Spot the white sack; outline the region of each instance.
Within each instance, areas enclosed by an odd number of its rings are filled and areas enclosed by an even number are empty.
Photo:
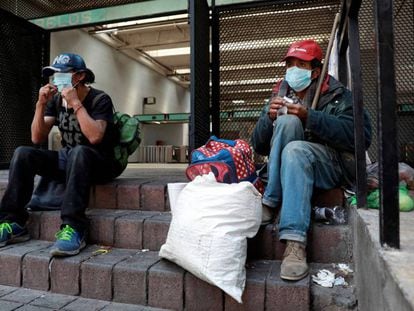
[[[172,220],[166,242],[160,249],[159,255],[179,265],[201,279],[220,288],[240,303],[245,284],[246,271],[245,266],[247,247],[247,242],[246,238],[255,236],[260,226],[262,216],[261,195],[251,183],[245,182],[230,184],[218,183],[212,173],[196,177],[193,181],[188,183],[181,191],[172,209]]]

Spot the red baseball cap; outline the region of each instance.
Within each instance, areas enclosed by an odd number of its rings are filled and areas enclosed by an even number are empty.
[[[311,61],[314,59],[318,59],[316,60],[322,61],[322,52],[321,48],[317,42],[313,40],[305,40],[301,41],[298,41],[291,44],[286,55],[281,61],[285,61],[288,57],[293,57],[306,61]]]

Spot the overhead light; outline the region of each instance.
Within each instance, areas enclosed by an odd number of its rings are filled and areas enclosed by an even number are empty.
[[[118,30],[116,27],[115,29],[113,28],[109,29],[101,29],[88,32],[92,34],[97,34],[108,33],[117,32]]]
[[[190,74],[190,68],[184,68],[180,69],[175,69],[175,73],[181,75]]]
[[[144,52],[152,57],[164,57],[171,56],[186,55],[190,55],[190,47],[183,47],[181,48],[162,49],[152,50],[144,50]]]

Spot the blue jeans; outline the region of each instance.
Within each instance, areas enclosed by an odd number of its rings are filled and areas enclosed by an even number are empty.
[[[61,217],[63,225],[67,224],[79,231],[85,231],[88,225],[88,221],[85,215],[85,211],[88,205],[89,200],[90,188],[93,183],[111,181],[113,174],[111,170],[112,162],[104,158],[94,149],[88,146],[78,145],[69,151],[66,159],[60,159],[57,151],[44,150],[26,146],[18,147],[15,151],[10,164],[8,185],[0,204],[0,219],[3,220],[16,222],[23,226],[26,222],[29,215],[25,207],[32,195],[34,179],[35,175],[46,176],[56,179],[66,178],[66,189],[61,208]],[[58,163],[62,160],[66,163]]]
[[[308,229],[310,224],[311,208],[311,200],[314,188],[330,189],[338,185],[342,178],[342,171],[335,150],[325,145],[304,141],[304,131],[300,119],[293,115],[282,115],[277,118],[271,142],[271,149],[268,162],[268,183],[263,198],[263,203],[270,207],[277,208],[282,204],[279,227],[279,240],[291,240],[306,243]]]

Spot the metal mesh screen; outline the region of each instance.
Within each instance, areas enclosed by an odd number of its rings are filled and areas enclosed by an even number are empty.
[[[53,16],[63,14],[92,9],[119,5],[131,3],[143,2],[149,0],[90,0],[86,1],[82,0],[44,0],[40,1],[28,0],[24,1],[20,0],[0,0],[0,8],[4,9],[16,15],[27,19],[31,19],[49,16]]]
[[[394,33],[395,71],[397,95],[398,129],[398,141],[400,149],[400,161],[405,161],[414,167],[414,77],[413,73],[414,55],[414,6],[413,1],[398,0],[394,2]],[[361,53],[361,61],[363,84],[363,94],[364,104],[370,115],[373,127],[373,143],[369,151],[370,158],[374,161],[377,160],[377,120],[376,116],[377,110],[377,70],[376,53],[374,48],[375,44],[375,37],[373,32],[374,26],[374,7],[372,1],[363,1],[360,11],[359,18]]]
[[[339,9],[340,1],[330,1],[303,1],[291,3],[274,3],[258,6],[223,8],[220,12],[220,107],[221,114],[220,123],[220,137],[230,139],[241,138],[249,141],[253,129],[263,107],[264,101],[270,97],[272,88],[278,79],[284,76],[285,72],[284,63],[279,61],[284,57],[290,44],[294,41],[309,38],[317,40],[325,51],[327,47],[334,18]]]
[[[33,117],[34,107],[37,98],[38,90],[41,84],[41,69],[49,60],[48,50],[49,42],[49,35],[39,28],[8,13],[0,10],[0,18],[1,22],[0,35],[2,42],[0,46],[0,121],[1,125],[0,146],[0,166],[6,168],[16,147],[20,145],[30,145],[30,125]]]

